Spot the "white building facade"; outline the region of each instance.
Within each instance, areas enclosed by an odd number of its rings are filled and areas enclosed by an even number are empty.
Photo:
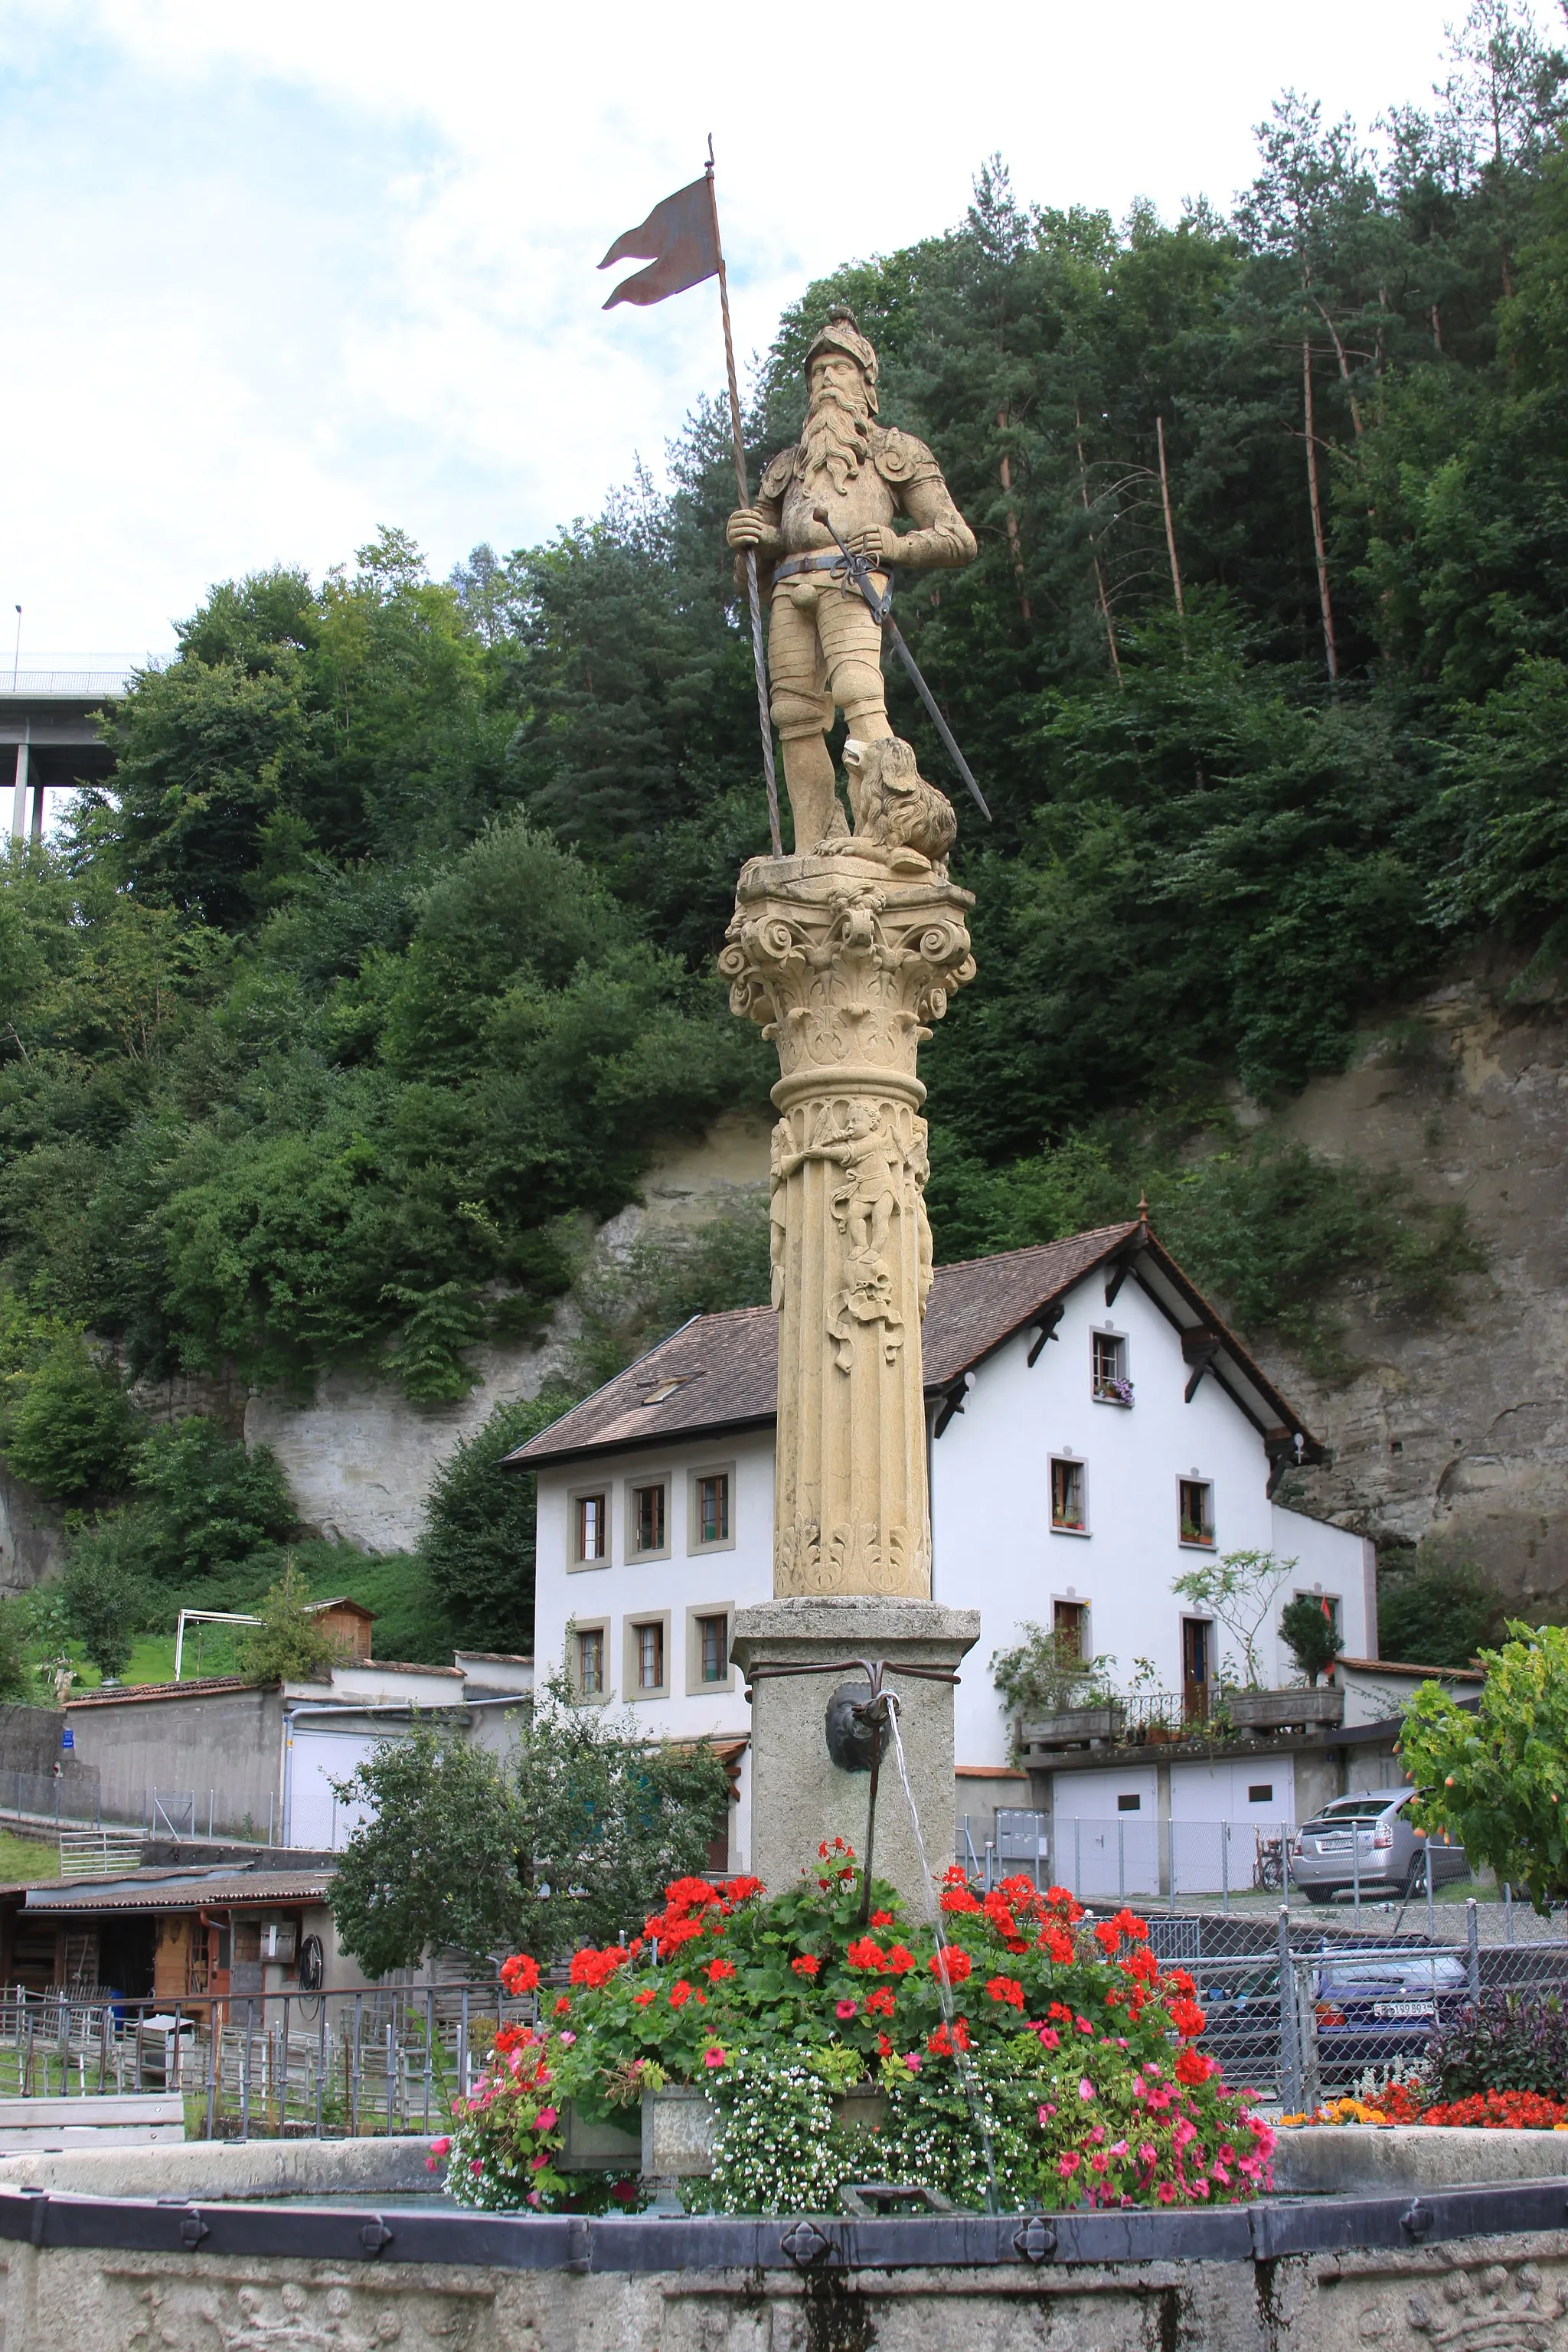
[[[1265,1680],[1296,1680],[1277,1629],[1279,1612],[1298,1591],[1326,1601],[1351,1656],[1376,1655],[1373,1548],[1361,1538],[1280,1506],[1272,1494],[1284,1474],[1321,1449],[1142,1222],[937,1271],[924,1328],[935,1599],[981,1612],[982,1631],[954,1697],[960,1814],[1039,1803],[1047,1793],[1012,1766],[1010,1725],[988,1664],[1036,1623],[1076,1637],[1084,1658],[1107,1657],[1113,1684],[1182,1695],[1197,1714],[1240,1659],[1224,1629],[1172,1591],[1185,1570],[1221,1554],[1251,1549],[1293,1562],[1257,1644]],[[535,1649],[541,1673],[563,1659],[581,1696],[629,1712],[653,1737],[745,1738],[750,1727],[742,1683],[728,1660],[734,1612],[773,1595],[774,1316],[756,1309],[697,1318],[511,1457],[538,1475]],[[1052,1774],[1058,1843],[1070,1818],[1114,1818],[1136,1794],[1139,1812],[1229,1821],[1295,1819],[1292,1758],[1281,1752],[1264,1777],[1247,1763],[1180,1766],[1183,1790],[1078,1769]],[[746,1867],[748,1781],[742,1769],[731,1860]]]

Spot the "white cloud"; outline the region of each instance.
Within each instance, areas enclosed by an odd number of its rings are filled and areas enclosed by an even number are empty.
[[[479,538],[516,545],[597,504],[640,452],[655,461],[693,400],[721,380],[713,288],[648,312],[600,310],[609,282],[593,268],[610,239],[698,169],[713,131],[742,352],[765,345],[782,303],[840,259],[902,244],[960,217],[980,158],[1000,148],[1025,198],[1125,207],[1147,194],[1168,214],[1202,191],[1223,204],[1251,172],[1251,125],[1289,82],[1366,121],[1386,103],[1424,99],[1441,61],[1446,0],[1323,0],[1310,18],[1244,0],[1132,1],[1110,14],[1045,6],[967,16],[923,0],[900,11],[744,11],[702,0],[672,13],[606,0],[588,10],[475,0],[7,0],[0,34],[6,142],[0,152],[0,283],[13,331],[0,383],[0,425],[9,455],[0,604],[26,604],[26,648],[159,648],[211,579],[280,559],[323,570],[385,520],[402,522],[444,569]]]

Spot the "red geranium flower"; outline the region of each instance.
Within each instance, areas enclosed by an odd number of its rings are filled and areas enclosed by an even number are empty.
[[[891,1988],[878,1985],[868,1994],[862,2005],[864,2013],[870,2015],[881,2015],[890,2017],[895,2013],[896,1997]]]
[[[1175,2060],[1173,2071],[1178,2080],[1189,2085],[1195,2086],[1204,2083],[1216,2069],[1215,2062],[1193,2049],[1184,2047]]]
[[[815,1979],[819,1971],[821,1964],[819,1958],[810,1954],[801,1954],[793,1958],[790,1964],[792,1970],[804,1978]]]
[[[750,1900],[764,1892],[763,1882],[755,1876],[743,1875],[730,1881],[726,1892],[731,1904]]]
[[[641,2008],[645,2008],[653,2002],[658,1996],[655,1989],[647,1989],[638,1992],[634,1998],[634,2004]]]
[[[668,1996],[669,2005],[676,2010],[681,2008],[691,1997],[692,1988],[687,1980],[682,1978],[672,1987]]]
[[[1020,1981],[998,1974],[989,1979],[986,1985],[987,1994],[994,2001],[1021,2010],[1024,2002],[1024,1990]]]
[[[908,1972],[916,1965],[914,1956],[902,1944],[897,1944],[886,1955],[886,1965],[889,1972],[900,1977]]]
[[[873,1928],[885,1928],[894,1925],[894,1915],[884,1910],[879,1909],[871,1913],[869,1924]]]
[[[851,1969],[880,1972],[887,1966],[887,1957],[870,1936],[863,1936],[851,1942],[847,1948],[846,1962]]]
[[[571,2008],[571,2002],[569,1997],[563,1994],[557,1999],[552,2013],[558,2016],[570,2013]]]
[[[952,1985],[963,1982],[972,1972],[973,1963],[969,1955],[960,1947],[949,1945],[932,1956],[928,1964],[930,1971],[939,1981]]]
[[[535,1990],[539,1982],[540,1971],[538,1963],[528,1955],[513,1955],[502,1962],[500,1973],[506,1990],[515,1995],[523,1995]]]

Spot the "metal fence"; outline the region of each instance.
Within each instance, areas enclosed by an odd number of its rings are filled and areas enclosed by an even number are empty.
[[[534,2017],[535,2001],[511,2000],[494,1983],[479,1981],[337,1992],[259,1994],[216,2001],[133,2002],[106,1988],[77,1986],[37,1993],[16,1987],[0,1990],[0,2096],[83,2097],[87,2122],[93,2096],[139,2091],[177,2091],[184,2099],[188,2138],[326,2137],[440,2131],[449,2119],[453,2100],[468,2093],[502,2023]]]

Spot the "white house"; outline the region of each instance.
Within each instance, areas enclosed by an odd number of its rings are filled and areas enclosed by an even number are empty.
[[[1298,1591],[1324,1598],[1352,1655],[1375,1657],[1374,1553],[1363,1538],[1283,1507],[1272,1498],[1285,1470],[1322,1457],[1315,1440],[1141,1219],[1048,1244],[937,1269],[923,1332],[936,1599],[981,1611],[982,1633],[955,1696],[960,1813],[1047,1803],[1058,1820],[1128,1810],[1221,1821],[1296,1817],[1290,1753],[1268,1773],[1207,1760],[1141,1775],[1082,1770],[1083,1757],[1031,1780],[1011,1765],[1008,1724],[987,1664],[1029,1622],[1076,1633],[1085,1657],[1113,1656],[1118,1685],[1156,1686],[1201,1714],[1236,1644],[1171,1587],[1196,1560],[1247,1549],[1294,1560],[1260,1643],[1264,1669],[1280,1685],[1295,1679],[1277,1631],[1279,1612]],[[772,1595],[776,1318],[767,1308],[697,1318],[509,1458],[538,1473],[536,1657],[564,1660],[581,1696],[628,1707],[655,1735],[746,1737],[749,1711],[728,1651],[735,1611]],[[749,1847],[743,1770],[733,1853],[742,1867]]]

